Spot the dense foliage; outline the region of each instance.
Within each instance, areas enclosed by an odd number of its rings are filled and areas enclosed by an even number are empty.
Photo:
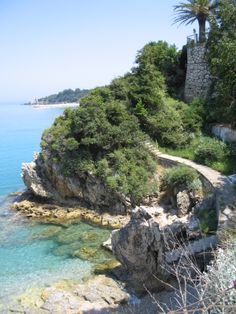
[[[169,95],[175,97],[179,97],[183,88],[183,84],[185,81],[186,70],[187,54],[187,50],[185,45],[182,50],[178,52],[175,45],[168,45],[168,43],[164,41],[160,41],[156,42],[151,42],[145,45],[142,50],[139,51],[136,58],[136,62],[139,68],[133,70],[140,72],[149,67],[152,66],[156,69],[161,72],[165,79],[165,82]]]
[[[179,188],[181,187],[185,189],[190,190],[194,189],[195,185],[194,184],[198,178],[199,176],[197,172],[197,171],[192,168],[185,166],[180,165],[182,166],[176,166],[169,169],[165,172],[164,178],[164,182],[166,186],[170,189]]]
[[[212,24],[208,42],[208,58],[213,79],[213,81],[210,98],[207,102],[208,122],[222,122],[229,123],[234,127],[236,127],[236,0],[226,0],[224,1],[220,1],[219,9],[215,20]]]
[[[55,94],[42,98],[38,99],[39,102],[48,103],[46,104],[65,103],[71,103],[78,102],[82,97],[86,96],[89,92],[89,90],[85,89],[82,90],[78,88],[74,90],[70,89],[67,89],[63,91],[58,93],[59,94]]]
[[[201,107],[197,102],[189,105],[169,97],[177,93],[185,79],[185,52],[178,52],[175,46],[170,46],[165,42],[160,41],[156,43],[150,43],[138,52],[135,67],[127,74],[112,81],[110,85],[95,89],[80,100],[80,107],[74,110],[66,110],[62,116],[56,119],[52,127],[44,132],[42,139],[42,156],[51,160],[59,165],[62,173],[68,177],[87,173],[97,177],[109,188],[130,197],[133,203],[137,203],[146,195],[156,189],[155,172],[156,164],[143,143],[150,137],[165,147],[179,148],[188,145],[195,136],[199,134],[202,126]],[[188,173],[189,169],[180,168],[180,177],[193,179],[192,173]]]
[[[199,132],[201,125],[201,119],[199,115],[196,111],[192,110],[191,106],[168,97],[168,92],[176,92],[180,86],[184,82],[185,70],[184,72],[185,63],[182,53],[177,53],[175,46],[169,46],[166,42],[158,41],[160,42],[147,44],[138,54],[136,60],[136,65],[131,72],[121,78],[115,80],[106,88],[107,96],[123,102],[130,113],[135,115],[139,120],[140,125],[143,131],[164,146],[179,147],[186,145],[194,132]]]
[[[216,139],[208,137],[202,137],[198,145],[195,150],[194,154],[194,158],[196,161],[206,165],[211,166],[213,162],[218,162],[222,161],[226,158],[227,154],[227,148],[226,144]]]
[[[140,131],[138,122],[135,116],[129,114],[124,105],[116,101],[103,102],[103,95],[105,98],[105,91],[98,89],[85,99],[80,108],[73,110],[69,109],[65,110],[64,114],[56,119],[52,127],[44,132],[42,139],[42,154],[44,158],[49,158],[60,165],[62,173],[67,176],[74,176],[86,172],[96,176],[102,180],[110,189],[116,190],[130,197],[133,202],[139,202],[142,197],[155,188],[154,177],[156,165],[150,154],[144,147],[145,135]]]

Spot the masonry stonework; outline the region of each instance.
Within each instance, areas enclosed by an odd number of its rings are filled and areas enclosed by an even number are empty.
[[[199,43],[194,45],[187,48],[187,69],[185,87],[185,98],[186,102],[190,102],[196,97],[206,98],[208,90],[211,82],[211,78],[209,70],[208,65],[205,58],[205,44],[203,43],[201,44]]]

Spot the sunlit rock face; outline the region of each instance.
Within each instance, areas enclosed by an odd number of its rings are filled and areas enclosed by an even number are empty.
[[[113,252],[117,258],[133,276],[135,278],[140,282],[145,282],[154,274],[159,274],[163,273],[163,269],[161,269],[163,262],[163,252],[161,235],[158,223],[153,220],[150,214],[140,208],[138,208],[133,212],[131,221],[126,226],[119,230],[112,232],[112,244]]]
[[[66,177],[61,174],[59,166],[48,160],[42,160],[39,154],[36,154],[33,162],[29,163],[24,163],[22,166],[22,174],[23,180],[27,188],[36,196],[41,198],[54,200],[59,202],[68,203],[72,203],[79,202],[83,205],[93,209],[97,209],[114,213],[115,214],[124,214],[131,208],[130,200],[122,194],[116,191],[112,191],[97,177],[89,173],[82,173],[73,177]]]

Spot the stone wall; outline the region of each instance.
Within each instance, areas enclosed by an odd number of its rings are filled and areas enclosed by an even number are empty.
[[[190,102],[196,97],[202,97],[202,98],[206,97],[209,86],[211,81],[210,74],[207,63],[205,59],[205,44],[198,44],[200,43],[187,47],[187,69],[184,95],[186,102]]]
[[[236,130],[232,129],[231,128],[224,125],[216,125],[212,127],[212,132],[216,137],[220,139],[224,142],[235,142],[236,144]]]

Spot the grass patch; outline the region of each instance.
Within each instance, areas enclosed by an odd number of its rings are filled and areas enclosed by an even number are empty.
[[[202,139],[202,137],[198,137],[200,138],[196,138],[186,147],[177,149],[157,146],[159,147],[157,148],[162,152],[171,155],[175,156],[180,157],[194,161],[198,163],[204,164],[213,169],[222,173],[223,174],[227,175],[234,174],[236,173],[236,156],[231,154],[227,154],[220,160],[216,161],[212,161],[208,160],[207,162],[202,162],[196,161],[196,150],[200,143]]]

